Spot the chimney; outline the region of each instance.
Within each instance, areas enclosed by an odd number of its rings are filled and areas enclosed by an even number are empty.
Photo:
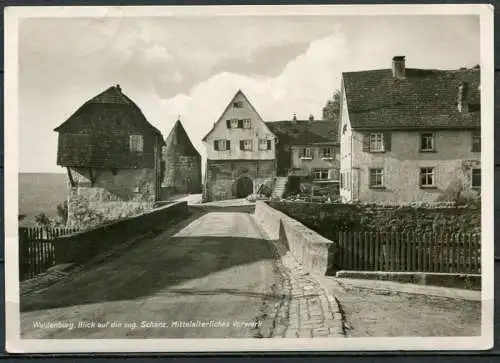
[[[297,118],[295,113],[294,112],[292,119],[292,121],[297,121]]]
[[[405,78],[405,56],[394,56],[392,60],[392,67],[393,77],[396,78],[401,79]]]
[[[468,112],[468,92],[469,86],[467,82],[463,82],[459,85],[458,90],[458,98],[457,103],[458,111],[461,112]]]
[[[119,84],[118,85],[117,83],[116,88],[119,92],[121,92],[121,88]]]
[[[311,114],[309,117],[309,121],[314,121],[314,116]]]

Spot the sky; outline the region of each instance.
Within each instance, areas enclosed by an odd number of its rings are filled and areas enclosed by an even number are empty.
[[[324,105],[339,87],[342,72],[386,68],[390,68],[393,55],[405,55],[408,68],[456,69],[480,64],[479,16],[440,16],[274,16],[263,16],[235,16],[167,18],[36,18],[20,20],[19,29],[19,168],[21,172],[66,172],[63,168],[56,165],[57,135],[53,130],[75,112],[83,103],[111,86],[119,84],[123,92],[139,106],[149,122],[160,130],[165,138],[179,116],[195,147],[204,157],[206,149],[201,140],[217,120],[236,92],[241,88],[265,121],[290,119],[294,113],[302,120],[312,114],[319,120]]]

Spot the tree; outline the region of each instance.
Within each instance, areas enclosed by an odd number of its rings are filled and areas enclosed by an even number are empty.
[[[341,105],[340,96],[340,90],[336,90],[333,95],[332,99],[328,100],[324,108],[323,109],[323,120],[327,120],[331,121],[338,122],[340,118],[340,103]]]
[[[48,216],[44,213],[42,212],[35,216],[34,220],[37,225],[44,228],[47,228],[51,226],[52,222]]]

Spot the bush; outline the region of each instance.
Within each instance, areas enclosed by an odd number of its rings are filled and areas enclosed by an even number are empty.
[[[89,206],[89,202],[83,198],[77,197],[72,200],[71,205],[71,219],[69,222],[71,223],[71,227],[82,228],[82,229],[91,228],[103,223],[107,221],[103,214],[91,209]]]

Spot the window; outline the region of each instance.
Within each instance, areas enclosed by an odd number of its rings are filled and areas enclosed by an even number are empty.
[[[420,186],[423,187],[434,187],[435,185],[435,169],[431,167],[425,167],[420,169]]]
[[[373,152],[382,152],[384,151],[383,134],[379,133],[374,133],[370,134],[370,151]]]
[[[472,188],[480,188],[481,186],[481,169],[477,168],[473,168],[475,169],[472,169],[472,178],[471,183]]]
[[[332,158],[333,156],[333,148],[330,147],[320,148],[320,156],[323,158]]]
[[[214,149],[217,151],[221,151],[230,150],[230,141],[228,140],[215,140],[214,143]]]
[[[432,133],[422,133],[421,136],[421,146],[420,151],[425,152],[435,151],[434,150],[434,134]]]
[[[271,150],[271,140],[265,139],[260,139],[259,142],[259,150]]]
[[[311,149],[309,148],[302,148],[300,149],[299,150],[299,158],[304,159],[311,159]]]
[[[129,140],[130,147],[130,151],[135,152],[142,152],[143,150],[143,136],[141,135],[130,135]]]
[[[471,151],[474,152],[481,152],[481,136],[480,132],[475,131],[477,132],[472,132],[471,137]]]
[[[327,169],[313,169],[312,174],[314,180],[328,180],[329,178],[329,170]]]
[[[251,127],[251,119],[243,119],[243,128],[246,129],[250,129]]]
[[[384,186],[384,178],[383,169],[381,168],[372,168],[374,169],[370,169],[370,187],[373,188],[383,188]]]
[[[342,188],[343,190],[344,186],[344,177],[345,175],[342,171],[340,174],[340,188]]]
[[[243,102],[239,101],[235,101],[237,102],[233,102],[233,107],[236,108],[243,108]]]
[[[230,122],[230,128],[235,129],[233,128],[238,128],[238,120],[236,119],[231,119]]]
[[[247,151],[251,151],[252,149],[253,144],[252,140],[241,140],[240,143],[240,150]]]

